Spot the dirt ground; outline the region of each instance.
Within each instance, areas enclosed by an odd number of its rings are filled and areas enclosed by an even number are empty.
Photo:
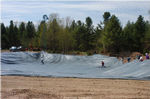
[[[32,77],[14,76],[1,76],[1,91],[2,99],[130,99],[150,99],[150,81],[134,80],[128,80],[110,79],[90,79],[70,78],[58,78],[38,77]]]

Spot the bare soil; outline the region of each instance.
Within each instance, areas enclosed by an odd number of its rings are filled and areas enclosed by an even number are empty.
[[[1,91],[2,99],[130,99],[150,99],[150,81],[136,80],[130,80],[112,79],[90,79],[70,78],[58,78],[38,77],[32,77],[14,76],[1,76]]]

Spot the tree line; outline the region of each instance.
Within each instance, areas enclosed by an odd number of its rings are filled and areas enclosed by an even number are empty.
[[[45,15],[43,15],[43,19],[38,26],[36,28],[32,21],[28,21],[27,23],[23,22],[22,21],[19,25],[13,24],[15,23],[11,20],[9,26],[5,26],[4,23],[1,23],[1,48],[4,49],[8,49],[12,46],[23,46],[27,48],[40,48],[44,50],[47,50],[54,53],[65,53],[77,51],[82,52],[87,52],[108,53],[116,53],[128,51],[133,52],[133,51],[144,52],[150,51],[150,23],[147,21],[145,21],[143,16],[139,15],[136,21],[137,22],[132,22],[128,21],[126,25],[123,28],[120,21],[115,15],[111,15],[111,13],[109,12],[104,12],[103,17],[103,21],[102,21],[96,26],[93,25],[93,21],[90,17],[86,17],[85,22],[83,22],[80,20],[77,21],[73,20],[69,17],[62,19],[64,18],[59,18],[58,14],[52,14],[48,17]]]

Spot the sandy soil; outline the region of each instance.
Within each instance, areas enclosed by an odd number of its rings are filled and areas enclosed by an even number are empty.
[[[2,99],[123,99],[133,98],[136,99],[150,99],[150,81],[134,80],[128,80],[108,79],[89,79],[69,78],[57,78],[37,77],[33,77],[13,76],[3,76],[1,77],[2,83],[2,90],[1,88]]]

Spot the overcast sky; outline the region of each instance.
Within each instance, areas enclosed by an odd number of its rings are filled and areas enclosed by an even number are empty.
[[[38,23],[42,20],[42,16],[45,14],[49,15],[52,13],[58,13],[60,18],[64,18],[68,16],[69,16],[73,19],[78,20],[85,22],[85,18],[89,16],[92,18],[94,26],[102,21],[104,21],[103,20],[102,16],[105,11],[109,11],[111,14],[115,14],[119,19],[122,25],[124,25],[126,24],[128,20],[136,22],[138,16],[141,15],[143,16],[145,20],[150,20],[149,13],[148,15],[148,10],[150,10],[150,1],[148,0],[135,0],[129,1],[131,0],[124,1],[118,0],[120,1],[110,0],[103,0],[95,1],[85,0],[79,1],[81,0],[71,1],[67,1],[61,0],[57,1],[51,0],[2,0],[1,3],[1,17],[2,21],[5,25],[9,25],[10,20],[14,20],[12,21],[17,22],[25,21],[23,22],[32,21],[36,24]]]

